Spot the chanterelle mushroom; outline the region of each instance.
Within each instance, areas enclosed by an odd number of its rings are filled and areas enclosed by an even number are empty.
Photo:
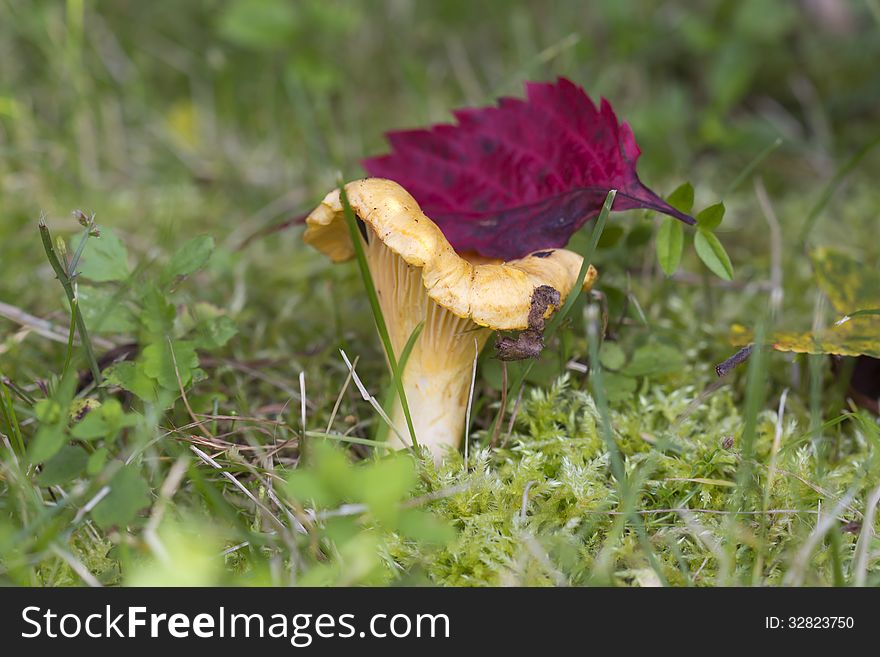
[[[448,449],[459,447],[463,433],[473,360],[493,330],[518,331],[535,330],[533,295],[543,304],[545,318],[564,300],[576,282],[583,261],[580,255],[564,249],[545,249],[508,262],[456,253],[435,223],[421,212],[419,205],[403,187],[390,180],[371,178],[348,183],[345,188],[351,207],[363,226],[367,259],[395,354],[398,358],[415,327],[424,320],[424,327],[410,354],[402,378],[418,443],[429,447],[436,460]],[[331,191],[306,220],[305,241],[336,262],[346,261],[355,255],[338,190]],[[398,400],[390,417],[401,436],[410,435]],[[598,273],[591,266],[583,287],[589,290]],[[405,447],[398,438],[392,436],[397,447]]]

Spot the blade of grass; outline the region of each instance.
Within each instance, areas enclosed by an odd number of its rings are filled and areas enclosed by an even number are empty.
[[[20,398],[24,402],[32,406],[36,404],[36,400],[32,396],[10,379],[3,376],[2,371],[0,371],[0,382],[8,387],[10,391]]]
[[[621,500],[626,487],[626,476],[623,459],[613,436],[610,420],[610,412],[604,386],[604,375],[599,358],[599,347],[601,339],[599,326],[600,322],[595,305],[590,305],[586,313],[588,344],[590,359],[590,382],[592,392],[600,418],[600,432],[609,454],[611,469],[621,492]]]
[[[352,379],[352,372],[359,362],[359,357],[356,357],[352,363],[352,370],[349,370],[344,383],[339,393],[327,423],[326,432],[330,432],[335,419],[342,402],[343,397]]]
[[[816,475],[821,483],[824,478],[828,456],[828,442],[820,428],[823,421],[823,385],[825,357],[821,355],[814,336],[814,353],[807,356],[809,383],[809,396],[810,426],[813,430],[811,439],[816,460]],[[825,295],[817,294],[814,310],[813,327],[813,336],[819,335],[825,327]]]
[[[853,572],[853,585],[859,587],[865,587],[867,580],[867,574],[869,558],[869,544],[873,534],[874,521],[877,507],[880,502],[880,486],[877,486],[869,495],[864,514],[863,528],[856,545],[854,557]]]
[[[762,318],[755,327],[755,347],[751,354],[746,375],[746,386],[744,415],[742,435],[739,442],[742,456],[737,472],[735,492],[728,497],[728,510],[732,512],[741,511],[752,497],[751,493],[756,484],[753,475],[753,463],[758,427],[758,417],[763,405],[769,375],[767,369],[767,350],[764,346],[765,324]],[[736,541],[732,541],[726,547],[728,561],[734,565],[734,572],[737,572],[738,559],[743,556],[736,549]],[[726,530],[729,535],[734,535],[740,530],[735,524],[736,516],[730,515]],[[754,573],[754,567],[760,560],[756,558],[752,560],[752,579],[761,576]]]
[[[398,367],[402,373],[406,371],[406,366],[414,346],[424,327],[424,320],[414,328],[402,350],[398,363]],[[395,395],[397,393],[396,386],[392,384],[388,388],[383,396],[382,408],[390,409]],[[379,442],[387,440],[389,428],[387,424],[379,424],[375,438]]]
[[[393,379],[400,401],[412,442],[413,449],[418,452],[419,447],[407,400],[402,381],[402,373],[395,355],[386,323],[379,302],[375,287],[368,265],[356,220],[343,185],[339,183],[340,197],[359,269],[367,294],[376,325],[388,359]]]
[[[781,394],[777,412],[775,431],[770,453],[762,500],[762,508],[764,512],[759,517],[759,533],[761,550],[756,557],[755,564],[753,568],[751,586],[760,586],[763,576],[764,554],[767,549],[768,539],[768,525],[766,512],[770,508],[771,494],[776,474],[777,463],[783,432],[783,421],[789,389],[787,387]]]
[[[846,177],[870,152],[875,147],[880,144],[880,134],[873,139],[867,142],[850,157],[837,171],[824,188],[818,200],[809,213],[805,220],[799,236],[799,243],[804,249],[817,220],[837,189]]]
[[[726,188],[724,192],[723,197],[727,196],[743,183],[758,166],[783,143],[783,139],[778,137],[767,146],[750,161]]]
[[[66,268],[69,276],[74,277],[86,245],[89,238],[96,229],[95,222],[95,214],[88,217],[83,213],[78,211],[73,214],[78,218],[85,229],[72,259]]]
[[[301,371],[299,375],[299,381],[301,400],[301,432],[303,443],[305,438],[307,422],[306,417],[306,395],[305,376],[305,372]]]
[[[615,440],[611,424],[610,408],[604,384],[603,371],[599,357],[602,325],[597,306],[591,305],[586,308],[586,319],[588,343],[590,358],[590,379],[592,395],[599,415],[601,436],[608,452],[612,473],[617,483],[619,503],[622,511],[626,514],[625,521],[631,523],[635,530],[642,548],[652,569],[663,586],[668,585],[661,566],[657,559],[646,530],[644,518],[635,512],[637,486],[633,486],[625,470],[624,458]],[[623,531],[623,523],[618,528]]]
[[[858,310],[843,316],[842,318],[835,322],[834,326],[838,327],[854,318],[862,316],[880,316],[880,308],[874,308],[870,309],[866,309]]]
[[[765,330],[763,324],[759,324],[756,329],[756,345],[750,358],[746,377],[746,390],[743,429],[740,444],[743,461],[751,460],[754,456],[757,427],[757,417],[762,407],[767,379],[766,348],[762,346]],[[751,472],[747,464],[740,470],[738,485],[747,486],[751,478]]]
[[[855,419],[858,417],[850,413],[844,413],[823,423],[817,427],[810,427],[804,432],[797,437],[789,441],[781,448],[780,452],[786,452],[799,447],[806,442],[809,441],[817,430],[821,432],[827,429],[832,428],[848,420]]]
[[[510,92],[525,79],[531,79],[534,75],[534,70],[546,64],[572,48],[576,47],[583,37],[578,32],[571,32],[542,50],[531,57],[510,76],[506,78],[486,96],[486,101],[490,103],[495,99]]]
[[[588,271],[615,199],[617,190],[610,190],[607,196],[593,229],[589,246],[583,256],[582,264],[574,286],[560,309],[550,318],[545,331],[545,339],[549,341],[554,336],[556,331],[571,311],[579,296]]]
[[[843,549],[840,529],[836,527],[832,527],[829,531],[826,537],[826,544],[831,555],[832,577],[832,584],[836,587],[842,587],[846,584],[843,569]]]
[[[8,432],[14,440],[20,455],[24,455],[26,451],[22,434],[15,412],[12,398],[10,392],[10,388],[0,379],[0,411],[2,411],[4,421],[8,428]]]
[[[389,450],[393,450],[387,443],[378,441],[335,433],[308,430],[304,433],[307,437],[326,439],[341,442],[364,445]]]
[[[391,419],[375,398],[367,390],[357,375],[345,352],[340,349],[340,353],[347,367],[352,375],[352,379],[359,391],[363,400],[368,402],[374,409],[380,417],[397,435],[401,439],[401,443],[406,441],[396,426],[394,426]]]

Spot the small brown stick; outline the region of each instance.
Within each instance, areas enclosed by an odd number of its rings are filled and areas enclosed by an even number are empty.
[[[56,342],[66,344],[68,340],[67,329],[47,320],[30,314],[18,307],[0,301],[0,317],[4,317],[41,336]],[[105,349],[110,349],[115,346],[113,342],[100,337],[94,337],[92,340],[93,344]]]
[[[519,411],[520,405],[525,387],[521,386],[518,393],[517,398],[515,401],[504,439],[501,446],[503,448],[507,443],[512,433],[515,422]]]
[[[748,360],[754,348],[754,344],[750,344],[736,352],[735,354],[721,363],[715,366],[715,371],[718,377],[723,377],[730,373],[734,368]]]

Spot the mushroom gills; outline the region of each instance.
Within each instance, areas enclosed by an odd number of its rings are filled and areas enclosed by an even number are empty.
[[[398,360],[409,338],[419,323],[424,322],[424,328],[412,348],[402,374],[402,381],[418,443],[427,447],[438,460],[445,451],[458,449],[463,435],[473,363],[492,331],[476,325],[472,320],[458,316],[428,297],[419,268],[409,264],[378,239],[367,239],[365,251],[395,356]],[[394,427],[389,439],[394,447],[409,447],[412,443],[400,401],[396,399],[390,416]]]

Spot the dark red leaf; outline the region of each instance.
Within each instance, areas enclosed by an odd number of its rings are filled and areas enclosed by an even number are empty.
[[[443,124],[424,129],[388,133],[392,153],[362,161],[369,175],[392,179],[404,186],[438,225],[457,251],[474,251],[486,257],[513,259],[539,249],[562,247],[585,222],[597,216],[609,189],[618,189],[614,210],[643,208],[665,213],[693,225],[693,218],[676,210],[640,182],[635,167],[640,152],[628,123],[619,123],[609,103],[603,99],[598,110],[582,88],[561,77],[556,83],[526,83],[527,99],[501,98],[497,107],[472,108],[455,111],[456,125]]]

